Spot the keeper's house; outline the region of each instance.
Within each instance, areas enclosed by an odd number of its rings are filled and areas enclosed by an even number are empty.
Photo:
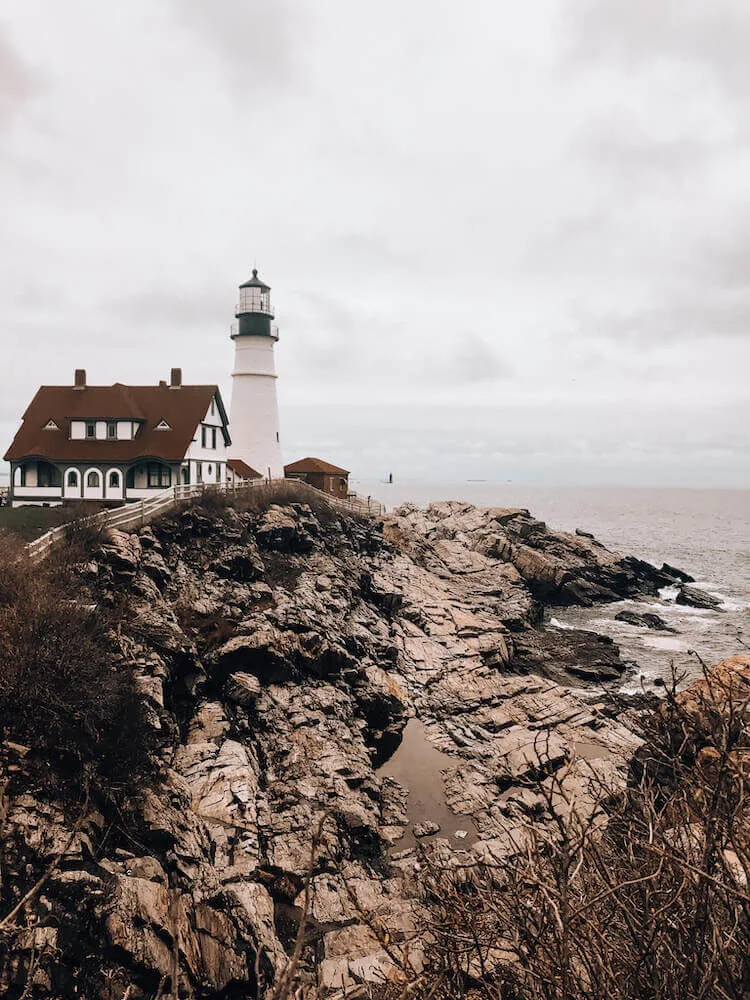
[[[227,481],[228,418],[217,385],[182,385],[181,369],[174,368],[169,383],[161,382],[155,386],[87,386],[85,370],[76,370],[73,386],[41,386],[23,416],[22,424],[4,458],[11,464],[10,502],[13,506],[50,504],[86,500],[117,504],[145,498],[176,484],[219,483]],[[229,479],[244,479],[230,470]]]

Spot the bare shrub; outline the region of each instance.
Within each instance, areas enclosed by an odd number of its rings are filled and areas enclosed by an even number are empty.
[[[31,746],[35,753],[72,775],[88,768],[101,775],[124,776],[145,766],[145,730],[141,705],[130,671],[117,665],[117,653],[112,638],[114,622],[80,591],[75,573],[61,573],[59,564],[31,563],[24,552],[4,539],[0,548],[4,569],[0,582],[0,732],[3,738]]]

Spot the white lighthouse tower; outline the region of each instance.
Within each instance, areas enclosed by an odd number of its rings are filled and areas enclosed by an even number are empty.
[[[253,269],[251,278],[239,287],[239,301],[235,310],[236,322],[232,324],[231,337],[235,344],[235,360],[232,375],[232,390],[230,412],[230,431],[232,443],[229,452],[231,458],[241,459],[264,476],[283,478],[283,465],[280,445],[274,349],[278,336],[278,327],[271,322],[274,318],[270,300],[270,288],[258,278],[257,270]]]

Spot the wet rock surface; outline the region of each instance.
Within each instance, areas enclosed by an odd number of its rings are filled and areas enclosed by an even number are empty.
[[[684,584],[680,587],[675,599],[675,603],[689,606],[700,609],[715,610],[720,610],[722,601],[718,598],[700,589]]]
[[[306,974],[324,990],[391,976],[394,964],[372,926],[388,926],[394,948],[409,943],[416,962],[414,883],[419,842],[487,861],[509,856],[514,828],[534,814],[529,777],[565,768],[584,801],[589,784],[605,778],[623,780],[639,739],[600,687],[624,670],[616,645],[588,631],[543,629],[544,604],[585,604],[647,594],[677,579],[677,572],[614,555],[586,534],[554,533],[527,512],[441,502],[423,511],[406,504],[380,523],[355,521],[295,503],[258,513],[187,508],[133,534],[113,532],[97,556],[95,598],[108,604],[125,595],[130,604],[117,634],[121,656],[112,667],[133,670],[151,710],[157,775],[132,796],[126,816],[106,816],[108,803],[92,803],[74,831],[76,816],[34,793],[17,752],[4,747],[6,866],[41,868],[61,850],[59,870],[31,909],[34,932],[1,967],[8,991],[22,981],[32,951],[36,956],[41,996],[68,996],[84,977],[85,955],[98,955],[98,974],[139,1000],[176,975],[185,997],[269,996],[292,948],[310,872],[311,908]],[[421,795],[384,772],[410,718],[417,721],[438,762],[429,780],[442,796],[441,814],[410,823],[410,806]]]
[[[666,623],[663,618],[654,613],[641,613],[624,610],[615,614],[615,619],[639,627],[668,632],[676,631]]]

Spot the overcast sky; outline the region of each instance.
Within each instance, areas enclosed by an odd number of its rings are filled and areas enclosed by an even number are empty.
[[[747,425],[750,315],[750,7],[748,0],[379,0],[127,0],[4,0],[0,14],[0,437],[5,448],[38,384],[69,384],[75,367],[86,367],[90,383],[154,383],[180,364],[188,382],[219,382],[228,401],[233,346],[228,337],[237,287],[255,264],[271,286],[282,337],[277,348],[284,457],[318,454],[366,476],[554,482],[750,486]]]

